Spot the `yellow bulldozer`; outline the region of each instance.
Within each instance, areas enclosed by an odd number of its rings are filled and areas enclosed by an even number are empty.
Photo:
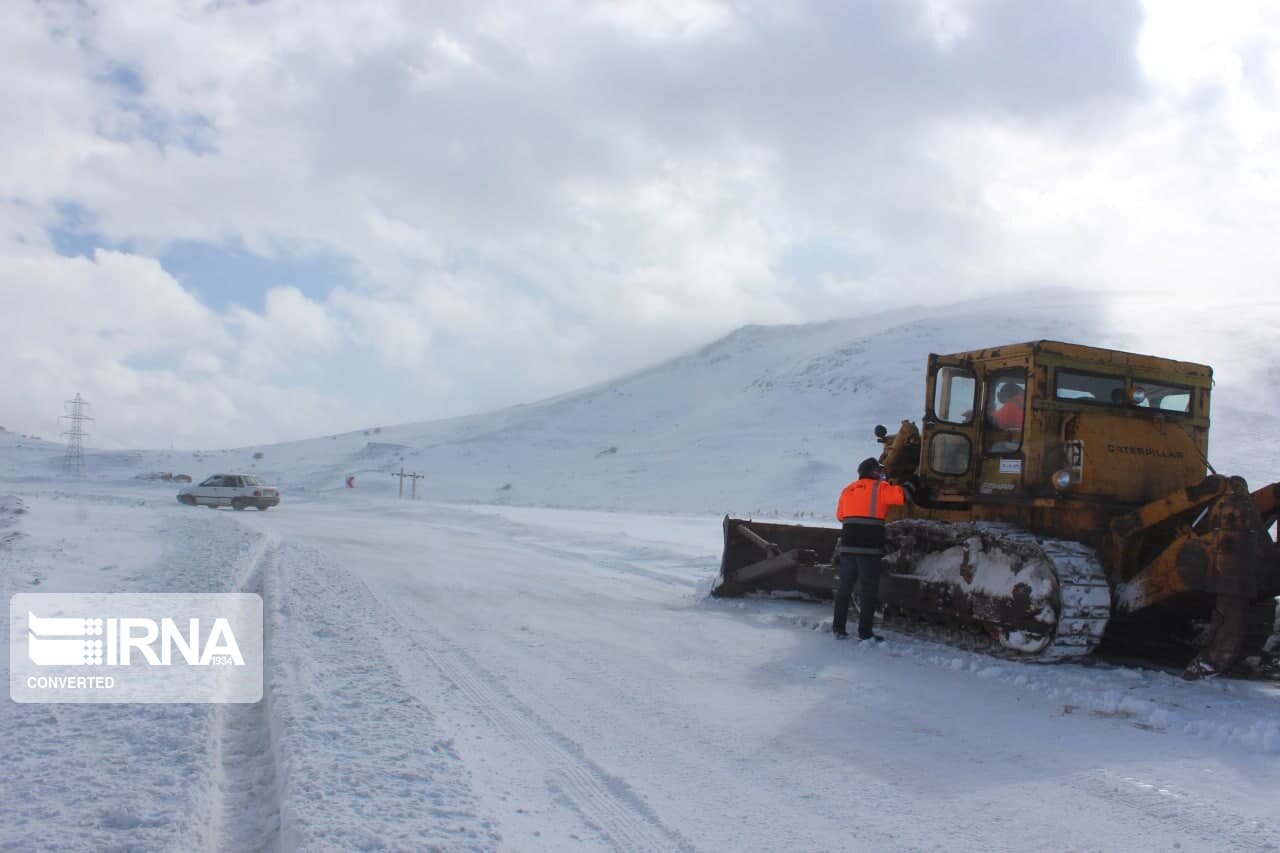
[[[1177,660],[1187,678],[1242,671],[1275,671],[1280,551],[1273,536],[1280,506],[1280,483],[1251,491],[1242,477],[1219,475],[1207,462],[1212,369],[1204,365],[1060,342],[1038,341],[928,358],[922,423],[903,421],[895,435],[876,427],[889,480],[913,482],[915,501],[890,511],[880,595],[882,618],[897,628],[922,631],[999,655],[1052,660],[1088,655],[1101,647],[1118,655]],[[754,521],[726,516],[720,575],[711,593],[717,596],[776,593],[831,599],[836,586],[840,529]]]

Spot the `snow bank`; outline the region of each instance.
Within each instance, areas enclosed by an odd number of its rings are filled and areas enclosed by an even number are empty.
[[[0,758],[7,771],[0,775],[0,846],[14,848],[47,847],[65,849],[191,849],[206,837],[211,792],[221,789],[222,764],[211,756],[210,745],[216,734],[219,705],[68,705],[20,704],[7,700],[0,704]],[[234,568],[248,552],[254,534],[235,525],[203,524],[200,516],[159,520],[144,510],[137,498],[54,493],[0,500],[0,520],[28,506],[21,518],[23,536],[0,549],[0,584],[6,603],[14,592],[229,591],[234,584]],[[8,681],[8,629],[2,659]]]

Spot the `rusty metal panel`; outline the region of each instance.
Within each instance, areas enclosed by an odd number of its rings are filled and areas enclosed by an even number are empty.
[[[1081,416],[1073,422],[1073,438],[1082,443],[1085,452],[1081,489],[1088,495],[1115,502],[1141,505],[1203,480],[1205,473],[1204,461],[1192,438],[1183,430],[1142,420],[1111,416],[1101,412],[1089,417]]]

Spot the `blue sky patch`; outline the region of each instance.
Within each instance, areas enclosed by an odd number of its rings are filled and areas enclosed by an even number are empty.
[[[180,241],[165,248],[158,258],[164,269],[197,294],[205,304],[216,310],[222,310],[235,303],[259,312],[263,307],[265,290],[272,287],[293,286],[313,300],[323,300],[334,288],[350,285],[354,279],[350,262],[334,253],[310,253],[268,258],[252,253],[238,244],[224,245],[193,241]]]
[[[275,257],[265,257],[249,251],[238,242],[223,244],[187,240],[170,243],[156,256],[163,268],[211,309],[222,311],[235,304],[256,311],[263,309],[265,291],[272,287],[293,286],[313,300],[322,301],[334,288],[352,285],[354,278],[351,261],[335,253],[323,252],[288,253]],[[79,204],[59,205],[59,225],[50,229],[50,238],[59,255],[71,257],[91,257],[97,248],[144,254],[129,242],[111,241],[95,231],[92,215]]]

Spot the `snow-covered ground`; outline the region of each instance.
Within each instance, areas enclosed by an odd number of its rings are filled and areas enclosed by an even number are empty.
[[[1258,850],[1280,845],[1280,688],[1226,680],[1189,684],[1169,673],[1103,666],[1035,666],[997,661],[900,636],[875,649],[831,641],[827,608],[801,602],[708,600],[705,595],[719,547],[717,518],[410,502],[378,497],[297,501],[265,514],[184,508],[146,486],[90,487],[75,493],[53,484],[29,488],[3,566],[4,591],[255,591],[267,602],[267,698],[258,706],[5,705],[0,737],[3,844],[65,848],[650,850],[947,849],[1072,850],[1125,849]]]
[[[265,601],[267,658],[264,700],[256,705],[37,705],[6,702],[0,720],[0,845],[7,849],[886,850],[1260,850],[1280,848],[1280,685],[1226,680],[1188,683],[1165,671],[1096,664],[1033,665],[999,661],[889,632],[878,649],[831,640],[829,608],[804,602],[709,600],[725,512],[826,515],[852,464],[875,451],[870,426],[918,415],[924,352],[990,343],[989,305],[943,316],[924,312],[796,329],[746,329],[680,362],[577,395],[474,418],[365,431],[284,445],[209,452],[91,452],[85,481],[62,479],[58,446],[0,432],[0,580],[6,599],[18,592],[259,592]],[[1276,454],[1258,425],[1278,414],[1276,396],[1237,394],[1219,370],[1214,464],[1260,483],[1280,479]],[[222,469],[254,469],[284,484],[284,504],[266,513],[180,507],[173,483],[139,478],[162,471],[201,477]],[[1011,338],[1085,337],[1063,306],[1049,303]],[[400,461],[426,473],[417,502],[394,497]]]

